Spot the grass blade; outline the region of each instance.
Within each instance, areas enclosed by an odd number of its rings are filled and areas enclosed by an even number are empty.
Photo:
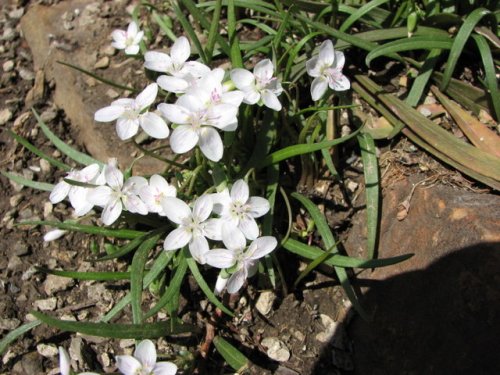
[[[230,48],[230,58],[233,68],[244,68],[241,52],[239,45],[239,40],[236,31],[236,18],[234,0],[228,0],[227,10],[228,28],[228,33]]]
[[[339,31],[343,32],[347,31],[348,28],[362,17],[367,14],[374,9],[388,2],[390,0],[374,0],[365,4],[358,9],[347,18],[340,27]]]
[[[207,40],[207,44],[205,48],[205,52],[207,57],[210,63],[212,61],[213,55],[216,39],[219,34],[219,22],[221,14],[222,8],[222,0],[215,0],[215,7],[213,13],[211,25],[209,29],[208,39]]]
[[[108,272],[81,272],[73,271],[53,270],[42,268],[37,268],[38,271],[48,274],[79,280],[107,281],[125,280],[130,279],[130,272],[114,272],[116,271]]]
[[[420,69],[419,74],[414,81],[411,88],[409,93],[406,99],[406,103],[413,107],[417,106],[432,75],[435,66],[441,54],[441,50],[437,49],[432,49],[429,53],[424,63]]]
[[[249,366],[250,362],[243,354],[226,340],[220,336],[216,336],[213,341],[214,345],[217,350],[228,364],[230,366],[238,373],[242,373]]]
[[[208,62],[207,58],[205,54],[200,41],[196,33],[191,24],[184,15],[178,4],[175,1],[173,4],[173,8],[177,18],[181,24],[183,28],[189,36],[203,62],[203,63],[207,64]],[[190,2],[184,1],[182,3],[188,3]]]
[[[52,184],[34,181],[15,174],[3,171],[0,171],[1,174],[7,178],[21,185],[39,190],[46,191],[52,191],[54,185]]]
[[[29,331],[42,323],[41,320],[35,320],[24,324],[17,328],[13,330],[3,337],[0,341],[0,355],[4,353],[4,352],[14,341],[25,333]]]

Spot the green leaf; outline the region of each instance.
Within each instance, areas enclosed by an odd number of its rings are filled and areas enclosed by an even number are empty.
[[[228,364],[230,366],[238,373],[242,373],[249,366],[250,362],[243,354],[226,340],[220,336],[216,336],[213,341],[214,345],[217,350]]]
[[[19,143],[21,144],[30,151],[41,158],[47,160],[48,162],[56,167],[66,171],[70,171],[71,167],[60,161],[49,156],[29,142],[28,140],[12,131],[8,129],[9,134]]]
[[[379,206],[380,186],[378,166],[378,160],[376,154],[376,147],[373,139],[368,133],[360,133],[357,138],[360,145],[363,164],[365,185],[366,199],[367,231],[367,251],[369,260],[375,257],[379,224]]]
[[[69,146],[63,141],[54,134],[43,121],[36,111],[33,108],[32,110],[39,125],[46,136],[54,145],[57,148],[63,153],[75,161],[79,163],[84,165],[97,164],[102,167],[105,164],[97,160],[84,153],[82,153]]]
[[[419,74],[414,81],[412,85],[409,93],[406,99],[406,103],[413,107],[416,107],[421,98],[434,70],[436,64],[442,51],[438,49],[435,49],[430,51],[423,65],[419,70]]]
[[[219,34],[219,29],[220,25],[219,22],[221,14],[222,8],[222,0],[216,0],[210,27],[206,48],[205,46],[206,55],[210,62],[212,62],[214,49],[217,37]]]
[[[134,255],[131,266],[131,283],[130,288],[131,300],[131,304],[134,324],[141,324],[143,320],[141,307],[142,303],[142,299],[143,281],[145,265],[150,251],[156,244],[161,236],[157,234],[152,236],[151,236],[142,243]]]
[[[329,258],[332,256],[332,252],[335,248],[331,248],[326,251],[324,251],[318,256],[311,261],[307,266],[299,275],[294,283],[294,288],[296,288],[303,279],[308,275],[318,266],[323,263]]]
[[[147,339],[158,338],[166,336],[199,331],[196,326],[185,324],[181,325],[177,324],[172,327],[171,322],[168,320],[155,323],[132,324],[118,323],[111,324],[107,323],[78,322],[57,319],[37,311],[31,311],[31,314],[44,323],[65,332],[77,332],[83,334],[100,337],[123,339]]]
[[[233,68],[244,68],[243,62],[239,45],[239,41],[238,36],[236,30],[236,18],[234,0],[228,0],[227,10],[228,28],[228,33],[230,48],[230,57]]]
[[[474,28],[483,17],[491,13],[488,9],[482,8],[478,8],[469,14],[462,25],[453,42],[449,56],[443,76],[443,79],[440,88],[442,91],[446,90],[461,53]]]
[[[125,245],[121,247],[112,253],[108,255],[106,255],[96,259],[88,259],[88,261],[93,262],[98,262],[105,261],[113,259],[116,259],[125,255],[132,251],[140,245],[145,239],[150,234],[148,233],[143,236],[137,237],[135,238]]]
[[[3,171],[0,171],[1,174],[11,180],[21,185],[39,190],[45,191],[49,191],[50,192],[54,188],[53,184],[46,183],[34,181],[15,174]]]
[[[191,24],[188,20],[184,15],[178,4],[174,2],[172,6],[177,18],[185,31],[189,36],[195,48],[203,62],[203,63],[207,64],[208,62],[207,58],[203,49],[200,41],[196,33]],[[183,4],[190,3],[190,1],[182,0]]]
[[[340,27],[338,31],[344,32],[353,24],[362,17],[366,14],[370,13],[373,9],[378,7],[388,2],[390,0],[374,0],[365,4],[347,18]]]
[[[29,331],[42,323],[40,320],[35,320],[24,324],[13,330],[3,337],[0,341],[0,355],[4,353],[4,352],[14,341],[25,333]]]
[[[81,272],[73,271],[53,270],[42,268],[37,268],[38,271],[48,274],[69,278],[80,280],[108,281],[123,280],[130,279],[130,272],[118,272],[114,271],[108,272]]]

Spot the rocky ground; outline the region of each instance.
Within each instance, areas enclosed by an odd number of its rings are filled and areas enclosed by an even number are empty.
[[[256,364],[249,372],[257,374],[430,374],[457,373],[491,374],[500,372],[500,363],[494,350],[500,346],[500,293],[498,271],[500,264],[500,198],[442,166],[404,141],[381,155],[383,186],[382,230],[379,246],[380,258],[415,252],[413,259],[399,265],[357,274],[358,286],[364,294],[362,302],[373,318],[369,323],[361,320],[352,309],[331,271],[324,269],[310,277],[295,291],[249,289],[236,299],[227,301],[238,315],[232,320],[222,320],[220,329]],[[0,85],[0,169],[38,181],[55,182],[62,174],[14,142],[6,130],[15,131],[55,158],[64,158],[41,134],[30,108],[35,108],[52,130],[68,142],[102,160],[115,155],[126,165],[138,152],[132,146],[118,142],[112,126],[93,124],[93,112],[124,93],[57,62],[72,63],[124,84],[140,87],[142,70],[138,61],[117,56],[108,43],[111,30],[128,24],[127,1],[62,1],[2,1],[0,12],[0,59],[2,66]],[[48,228],[15,226],[20,220],[63,219],[71,215],[66,204],[51,205],[47,194],[22,187],[1,176],[0,205],[0,337],[32,318],[28,311],[35,309],[73,320],[94,320],[106,313],[127,289],[125,283],[106,284],[86,281],[78,282],[37,272],[37,267],[79,270],[126,270],[126,262],[89,263],[90,243],[96,239],[79,234],[68,234],[56,242],[44,243],[42,237]],[[66,346],[80,370],[114,372],[114,355],[132,351],[132,340],[103,340],[99,338],[63,333],[42,325],[15,342],[1,357],[0,374],[57,374],[57,345]],[[357,172],[352,172],[350,188],[351,207],[333,206],[318,198],[349,255],[364,255],[366,231],[364,221],[362,180]],[[213,312],[193,281],[183,291],[181,318],[205,328],[203,320]],[[177,358],[185,350],[195,353],[203,337],[193,337],[186,340],[158,340],[159,352],[169,359]],[[211,353],[199,368],[199,373],[221,374],[229,371],[219,356]],[[304,264],[286,258],[289,285]],[[145,158],[137,167],[142,172],[154,171],[158,166],[154,160]],[[328,185],[329,199],[341,201],[333,187]],[[128,321],[131,313],[126,310],[118,319]]]

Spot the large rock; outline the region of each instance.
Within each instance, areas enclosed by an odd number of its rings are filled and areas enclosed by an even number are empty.
[[[21,21],[23,34],[32,52],[36,71],[43,69],[47,80],[53,80],[56,86],[54,97],[55,104],[64,110],[71,123],[77,130],[79,135],[76,141],[84,145],[92,156],[104,162],[110,157],[117,157],[123,167],[128,166],[133,159],[135,149],[133,145],[120,141],[116,135],[114,124],[94,124],[93,116],[96,110],[109,104],[112,100],[106,93],[110,87],[99,83],[80,72],[58,63],[60,61],[76,65],[92,72],[99,58],[97,51],[111,42],[109,36],[113,28],[109,24],[109,18],[105,18],[106,14],[116,10],[110,7],[123,6],[122,2],[107,3],[84,0],[72,0],[49,6],[35,5],[31,7]],[[136,171],[145,174],[161,171],[165,165],[154,159],[145,156],[135,166]],[[128,84],[132,74],[124,74],[124,66],[114,69],[110,68],[98,74],[124,84]]]
[[[438,185],[429,188],[417,186],[407,215],[402,221],[401,205],[411,193],[412,185],[408,179],[388,190],[384,196],[379,257],[383,258],[409,253],[415,253],[413,258],[397,265],[361,273],[358,277],[366,287],[361,301],[371,313],[372,320],[367,322],[356,316],[350,326],[349,335],[353,341],[355,374],[485,374],[500,373],[500,360],[495,350],[500,346],[500,196],[480,194]],[[350,252],[357,253],[363,245],[364,225],[356,225],[346,246]]]

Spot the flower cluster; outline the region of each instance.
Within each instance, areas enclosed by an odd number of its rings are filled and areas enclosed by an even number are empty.
[[[137,345],[133,356],[127,355],[121,355],[116,357],[117,362],[117,366],[120,372],[125,375],[175,375],[177,372],[177,367],[174,363],[168,362],[157,362],[157,356],[154,344],[149,340],[143,340]],[[70,359],[67,352],[63,347],[59,347],[59,365],[61,375],[70,375],[74,373],[71,370]],[[78,375],[98,375],[97,373],[91,372],[85,372]]]

